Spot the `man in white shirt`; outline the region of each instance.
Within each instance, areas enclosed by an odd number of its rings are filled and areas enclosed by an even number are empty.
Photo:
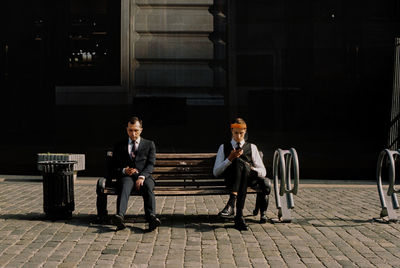
[[[268,205],[268,198],[271,188],[270,182],[266,177],[266,171],[256,145],[249,143],[245,141],[245,136],[247,129],[245,121],[240,118],[236,118],[231,125],[232,140],[220,146],[217,155],[213,171],[214,177],[224,177],[226,186],[231,192],[230,197],[226,206],[218,215],[225,217],[234,215],[234,207],[236,202],[235,228],[239,230],[247,230],[247,226],[243,217],[243,210],[248,186],[252,187],[257,185],[263,191],[257,195],[256,208],[252,214],[258,215],[258,208],[260,211],[260,223],[264,223],[267,221],[266,212]]]

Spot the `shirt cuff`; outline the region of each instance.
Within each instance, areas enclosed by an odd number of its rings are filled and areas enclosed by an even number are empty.
[[[145,176],[141,175],[137,178],[145,180]]]
[[[233,163],[227,158],[223,161],[223,166],[225,167],[230,165],[231,164]]]
[[[122,174],[126,175],[125,170],[125,168],[122,169]]]
[[[260,168],[253,168],[254,171],[256,171],[259,177],[264,177],[267,175],[265,174],[264,176],[264,173],[262,169]]]

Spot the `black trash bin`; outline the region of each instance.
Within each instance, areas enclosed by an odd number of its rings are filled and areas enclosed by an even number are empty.
[[[76,162],[74,161],[42,161],[37,163],[42,167],[43,181],[43,205],[46,216],[51,219],[67,219],[72,217],[72,213],[75,209],[74,196],[73,167]]]

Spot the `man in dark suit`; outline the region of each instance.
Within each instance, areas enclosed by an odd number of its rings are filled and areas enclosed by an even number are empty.
[[[113,167],[117,180],[118,186],[117,213],[113,219],[113,223],[117,226],[117,230],[121,230],[125,228],[124,217],[126,213],[129,197],[133,188],[143,196],[145,216],[149,224],[149,230],[151,231],[157,228],[161,223],[155,214],[155,203],[154,188],[155,182],[151,175],[156,159],[156,151],[154,142],[141,137],[142,129],[142,121],[137,117],[133,117],[129,119],[126,129],[129,139],[123,141],[116,144],[113,151]]]

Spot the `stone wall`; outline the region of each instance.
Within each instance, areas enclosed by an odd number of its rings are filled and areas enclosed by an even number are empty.
[[[224,1],[200,0],[132,0],[131,5],[131,70],[131,88],[134,97],[147,96],[166,96],[190,98],[213,96],[223,97],[226,80],[225,62],[226,56],[226,40],[224,40],[226,24],[224,10]]]

